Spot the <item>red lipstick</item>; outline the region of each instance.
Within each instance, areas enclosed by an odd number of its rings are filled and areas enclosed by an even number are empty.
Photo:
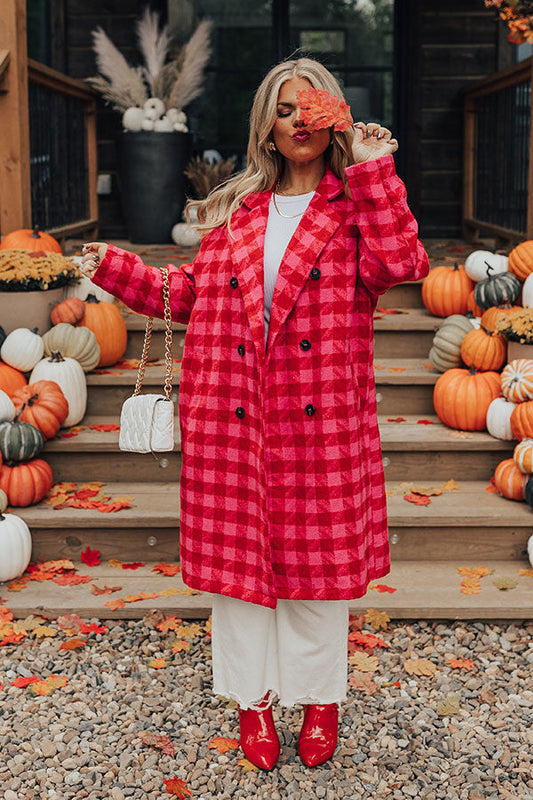
[[[311,135],[309,131],[304,130],[300,130],[293,134],[292,138],[297,141],[301,142],[305,142],[309,139]]]

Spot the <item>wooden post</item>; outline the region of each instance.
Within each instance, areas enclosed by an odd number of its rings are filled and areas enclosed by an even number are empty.
[[[0,4],[0,50],[7,50],[9,54],[9,62],[1,77],[0,90],[0,232],[2,236],[15,229],[31,227],[30,152],[28,98],[26,24],[26,0],[2,0]]]
[[[533,239],[533,58],[531,64],[530,85],[531,89],[530,98],[530,123],[529,156],[528,181],[527,220],[527,235],[528,239]]]
[[[463,238],[470,242],[472,235],[470,227],[466,224],[465,220],[470,220],[475,216],[474,201],[474,176],[476,137],[475,129],[476,125],[475,110],[475,100],[468,95],[465,99],[464,110],[464,140],[463,163]]]

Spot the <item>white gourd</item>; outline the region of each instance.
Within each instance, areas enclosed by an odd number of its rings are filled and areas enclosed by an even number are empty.
[[[486,427],[489,434],[495,438],[506,441],[511,441],[515,438],[511,429],[510,419],[512,412],[517,405],[503,397],[496,397],[490,404],[487,413]]]
[[[528,539],[527,549],[529,561],[531,566],[533,567],[533,535]]]
[[[477,282],[488,277],[488,266],[493,267],[489,274],[493,275],[508,271],[508,257],[503,255],[493,253],[489,251],[481,250],[472,252],[466,259],[465,264],[465,270],[467,274],[473,281]]]
[[[81,421],[85,414],[87,403],[87,385],[85,375],[79,362],[71,358],[63,358],[60,353],[54,351],[49,359],[44,359],[37,364],[32,372],[29,382],[30,384],[40,380],[49,380],[57,383],[63,392],[69,404],[69,414],[63,423],[62,427],[69,427],[77,424]]]
[[[41,336],[37,333],[37,329],[31,330],[28,328],[18,328],[9,333],[2,345],[0,352],[1,359],[6,363],[15,368],[23,372],[30,371],[43,358],[44,346]]]
[[[30,531],[26,523],[19,517],[11,513],[4,515],[0,512],[0,582],[12,580],[23,574],[31,559],[32,541]]]
[[[13,420],[15,413],[15,407],[11,399],[8,394],[4,391],[0,390],[0,422]]]
[[[522,286],[522,306],[529,308],[533,307],[533,273],[531,273],[525,280]]]

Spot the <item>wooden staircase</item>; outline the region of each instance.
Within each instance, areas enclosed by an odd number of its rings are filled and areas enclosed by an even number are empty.
[[[484,433],[460,433],[444,427],[433,413],[432,394],[438,375],[430,369],[427,355],[438,320],[422,308],[419,283],[397,286],[380,299],[379,307],[404,313],[375,313],[375,361],[379,420],[389,500],[389,521],[392,561],[391,574],[377,582],[396,588],[394,594],[369,589],[365,597],[351,602],[353,613],[372,607],[386,611],[391,618],[496,619],[530,619],[533,602],[533,578],[518,575],[519,569],[528,569],[526,543],[533,530],[533,513],[525,504],[509,501],[486,491],[496,463],[512,454],[513,444],[496,440]],[[0,584],[0,596],[17,617],[41,610],[52,615],[73,611],[85,617],[134,618],[155,607],[184,619],[209,615],[211,597],[207,594],[188,595],[178,576],[170,578],[151,571],[155,563],[179,561],[179,476],[181,461],[178,438],[175,452],[153,456],[120,453],[117,433],[92,430],[90,425],[118,422],[121,403],[132,392],[136,371],[112,369],[88,375],[89,397],[85,429],[72,438],[57,438],[47,443],[43,455],[52,466],[55,480],[76,482],[103,481],[106,495],[133,498],[133,507],[113,513],[68,508],[57,511],[45,503],[14,511],[26,520],[33,535],[33,560],[71,558],[82,575],[91,575],[93,584],[123,587],[120,592],[95,597],[88,584],[61,587],[49,581],[31,582],[21,592],[7,591],[7,584]],[[460,487],[432,497],[430,505],[419,507],[403,499],[412,486],[438,487],[452,478]],[[461,594],[461,577],[457,567],[487,566],[495,572],[481,579],[480,594]],[[145,319],[124,311],[129,333],[127,358],[139,357]],[[103,602],[132,595],[157,593],[176,587],[180,593],[128,603],[113,611]],[[150,248],[149,263],[160,264],[189,260],[171,248]],[[162,367],[148,367],[144,386],[156,392],[162,385]],[[80,554],[87,546],[101,551],[102,561],[96,568],[80,563]],[[155,321],[153,357],[163,355],[163,324]],[[144,562],[145,566],[133,571],[109,566],[108,559]],[[185,328],[175,324],[174,359],[181,358]],[[516,579],[516,589],[497,590],[492,579],[503,576]],[[179,363],[175,371],[176,396],[179,389]]]

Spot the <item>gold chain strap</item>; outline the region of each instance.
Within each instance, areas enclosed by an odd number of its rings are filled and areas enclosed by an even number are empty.
[[[164,391],[166,399],[169,401],[172,389],[172,322],[170,304],[170,293],[168,269],[166,267],[161,269],[163,280],[164,317],[165,325],[165,374]],[[137,379],[133,395],[136,396],[140,393],[144,380],[146,367],[151,343],[153,327],[153,317],[148,317],[146,321],[145,336],[138,371]]]

